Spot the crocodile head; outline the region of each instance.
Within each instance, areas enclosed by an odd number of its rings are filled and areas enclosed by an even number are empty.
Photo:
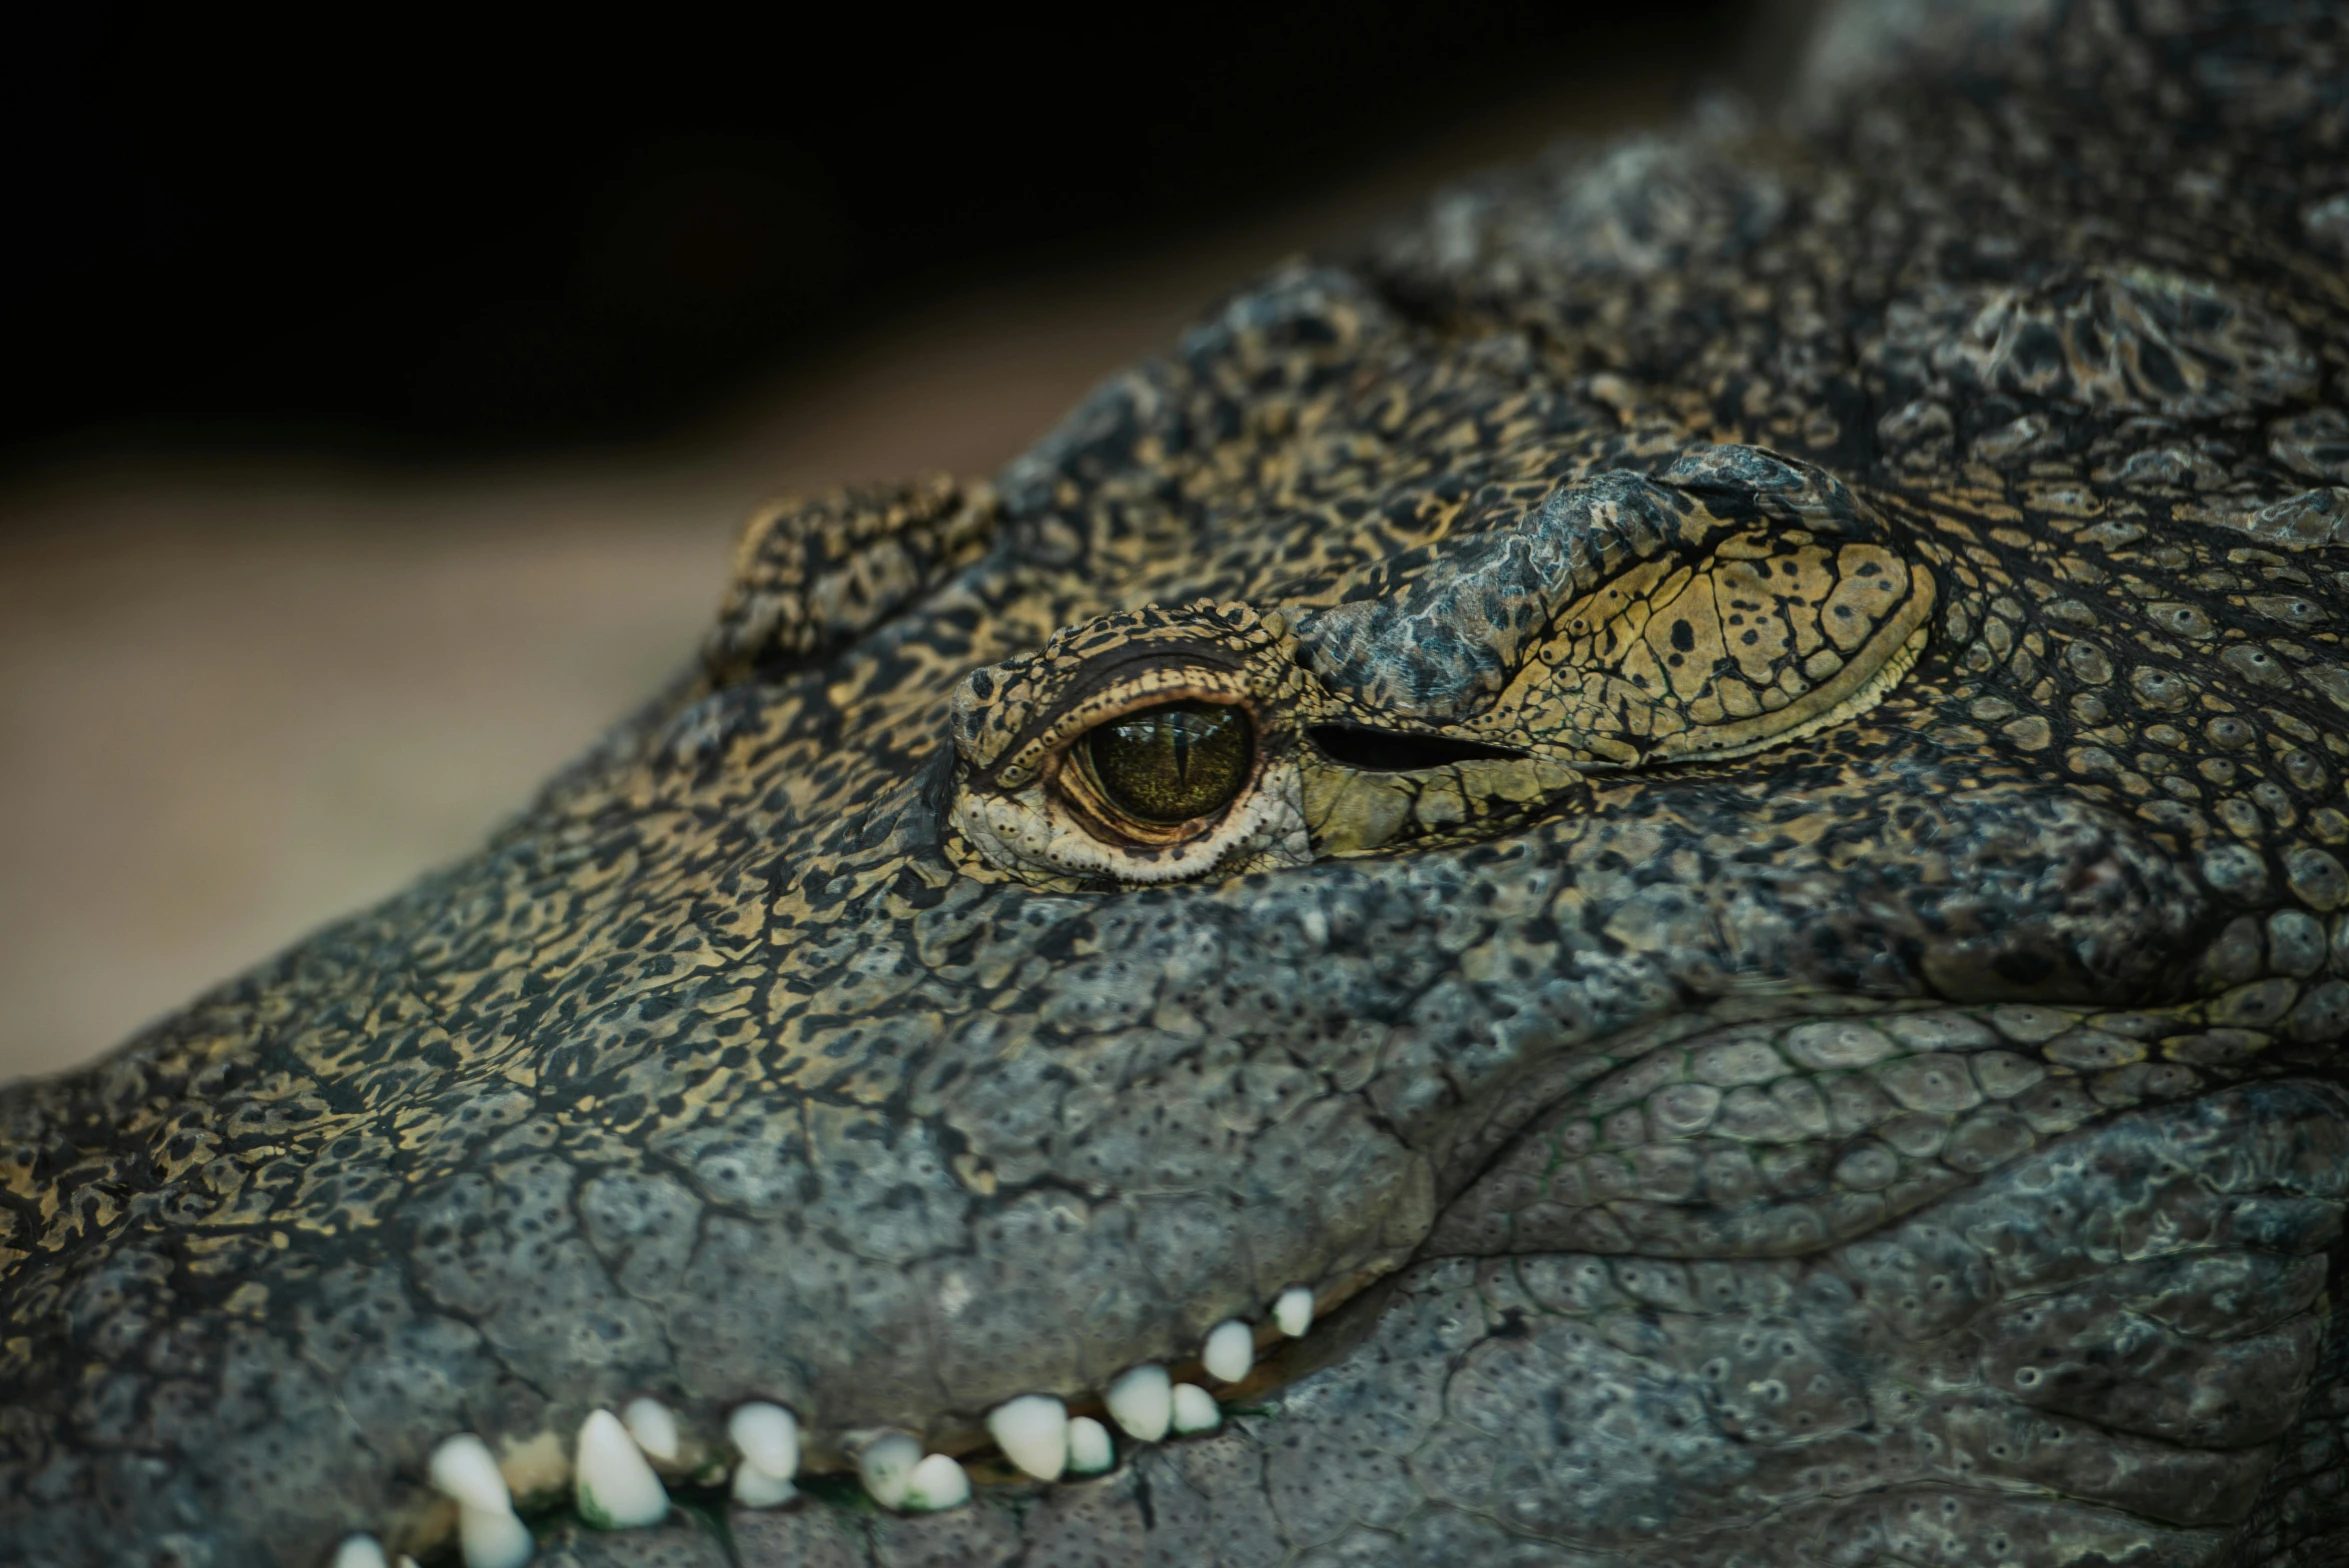
[[[2349,421],[2324,398],[2349,361],[2349,190],[2336,21],[2266,12],[2218,36],[2191,16],[2092,9],[1860,14],[1830,38],[1814,127],[1795,143],[1708,121],[1457,190],[1345,262],[1280,271],[1094,397],[995,482],[849,490],[756,519],[699,669],[563,776],[479,854],[205,997],[90,1070],[0,1098],[0,1562],[324,1565],[350,1533],[449,1561],[504,1488],[577,1563],[1144,1562],[2265,1564],[2332,1562],[2344,1539],[2349,1349],[2326,1294],[2349,1171],[2335,1048],[2349,1024],[2349,667]],[[691,1515],[629,1533],[577,1481],[592,1413],[625,1410]],[[439,1469],[434,1455],[476,1434],[499,1476]]]

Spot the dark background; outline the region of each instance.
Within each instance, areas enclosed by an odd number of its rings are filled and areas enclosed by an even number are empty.
[[[1726,74],[1752,55],[1753,6],[1743,0],[1654,0],[1639,7],[1473,0],[1343,7],[1274,0],[1224,14],[1176,6],[1049,22],[970,7],[920,19],[894,5],[771,14],[749,31],[738,13],[488,22],[481,11],[79,2],[18,8],[0,30],[0,342],[0,475],[62,455],[290,446],[382,460],[531,455],[672,432],[767,374],[944,285],[1131,249],[1276,202],[1491,103],[1607,69],[1689,65]]]
[[[1631,10],[1561,3],[1167,8],[1042,21],[884,9],[792,13],[551,17],[536,28],[484,11],[75,2],[11,10],[0,35],[0,1080],[84,1060],[213,982],[470,849],[549,774],[689,661],[722,590],[735,526],[765,496],[929,471],[993,473],[1107,374],[1166,343],[1218,295],[1294,251],[1336,245],[1438,185],[1550,143],[1666,125],[1707,81],[1769,94],[1810,0],[1664,0]]]

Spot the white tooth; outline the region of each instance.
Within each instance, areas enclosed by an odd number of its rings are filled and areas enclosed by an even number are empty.
[[[459,1434],[438,1444],[429,1461],[429,1475],[436,1488],[459,1503],[460,1544],[466,1568],[518,1568],[529,1560],[535,1547],[530,1532],[513,1511],[509,1487],[485,1443],[474,1434]]]
[[[1283,1291],[1271,1310],[1276,1325],[1287,1338],[1302,1338],[1309,1330],[1314,1318],[1315,1300],[1313,1290],[1300,1286]]]
[[[745,1508],[760,1509],[776,1507],[793,1499],[798,1494],[793,1480],[774,1476],[745,1461],[734,1469],[732,1481],[732,1495],[734,1502]]]
[[[1172,1390],[1172,1426],[1175,1433],[1187,1435],[1211,1431],[1221,1425],[1220,1409],[1212,1395],[1198,1385],[1176,1384]]]
[[[1246,1377],[1253,1364],[1254,1356],[1253,1334],[1249,1324],[1239,1320],[1227,1320],[1214,1328],[1207,1337],[1202,1354],[1203,1365],[1208,1374],[1225,1383],[1235,1383]]]
[[[669,1512],[669,1498],[641,1450],[617,1417],[599,1408],[585,1419],[576,1439],[574,1473],[575,1502],[580,1516],[592,1528],[614,1530],[646,1527],[660,1522]]]
[[[970,1499],[970,1481],[962,1465],[944,1454],[931,1454],[921,1460],[909,1474],[902,1507],[911,1511],[938,1511],[960,1506]]]
[[[460,1541],[465,1568],[522,1568],[532,1557],[535,1545],[531,1533],[510,1507],[497,1512],[459,1505]]]
[[[1069,1422],[1067,1432],[1068,1468],[1071,1473],[1082,1475],[1095,1475],[1109,1470],[1115,1463],[1114,1447],[1107,1429],[1098,1421],[1090,1417],[1076,1417]]]
[[[469,1432],[446,1439],[434,1449],[429,1462],[429,1473],[433,1486],[462,1506],[491,1514],[511,1511],[511,1497],[507,1484],[484,1441]]]
[[[786,1408],[771,1403],[751,1402],[738,1407],[729,1418],[728,1434],[746,1462],[774,1478],[789,1480],[796,1475],[799,1459],[799,1432],[796,1417]]]
[[[421,1568],[413,1557],[404,1554],[399,1558],[397,1568]]]
[[[904,1504],[915,1468],[922,1462],[922,1450],[918,1442],[905,1433],[886,1433],[866,1446],[858,1458],[860,1476],[869,1494],[885,1507],[896,1509]]]
[[[332,1568],[389,1568],[382,1546],[371,1535],[355,1534],[345,1539],[339,1547],[333,1560]]]
[[[681,1445],[676,1421],[672,1412],[659,1401],[646,1396],[629,1402],[622,1413],[621,1419],[630,1435],[647,1456],[664,1464],[678,1460]]]
[[[1128,1435],[1142,1442],[1154,1442],[1166,1435],[1171,1415],[1170,1378],[1164,1369],[1151,1363],[1131,1368],[1112,1383],[1104,1396],[1109,1414]]]
[[[987,1428],[1008,1459],[1021,1470],[1043,1481],[1058,1480],[1068,1462],[1068,1420],[1063,1402],[1050,1396],[1033,1395],[1016,1398],[996,1408],[987,1418]]]

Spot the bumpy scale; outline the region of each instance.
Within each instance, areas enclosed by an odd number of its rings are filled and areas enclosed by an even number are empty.
[[[1838,6],[1775,126],[1716,107],[1680,130],[1573,148],[1454,189],[1349,251],[1260,278],[985,484],[940,478],[776,504],[748,529],[700,664],[566,773],[479,853],[210,993],[85,1072],[0,1092],[0,1564],[692,1564],[1237,1561],[1759,1568],[1898,1562],[2316,1568],[2349,1559],[2349,1350],[2333,1271],[2349,1188],[2349,649],[2349,67],[2337,5],[1842,5]]]

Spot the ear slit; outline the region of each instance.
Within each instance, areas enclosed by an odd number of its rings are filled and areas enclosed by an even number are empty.
[[[1466,761],[1518,759],[1528,754],[1519,749],[1424,734],[1342,725],[1319,725],[1306,728],[1306,737],[1323,755],[1341,766],[1373,772],[1418,772]]]

